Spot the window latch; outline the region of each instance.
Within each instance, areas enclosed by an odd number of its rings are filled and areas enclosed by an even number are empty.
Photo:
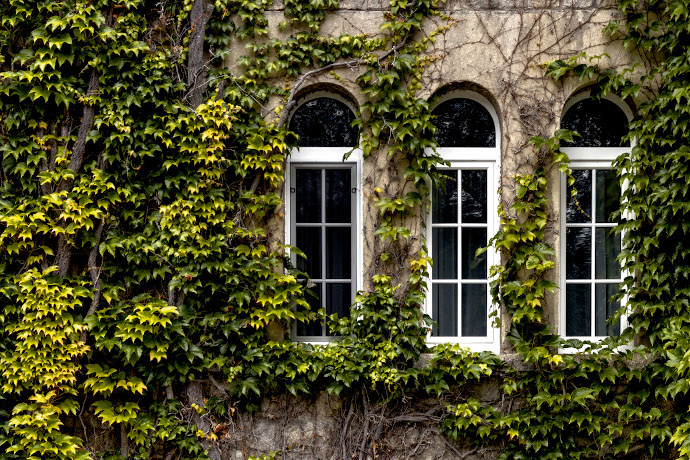
[[[356,194],[357,190],[357,188],[352,188],[351,192],[354,194]]]
[[[293,187],[290,187],[290,193],[295,193],[296,191],[297,190]]]

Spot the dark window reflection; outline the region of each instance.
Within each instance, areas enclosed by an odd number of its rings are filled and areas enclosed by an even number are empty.
[[[458,223],[458,190],[457,171],[445,171],[440,174],[445,176],[445,188],[443,185],[434,188],[432,198],[432,223]]]
[[[566,223],[582,223],[591,222],[592,202],[592,191],[591,170],[573,170],[573,176],[575,180],[573,186],[568,186],[566,210]],[[573,187],[578,191],[574,199],[571,194]]]
[[[462,228],[462,279],[487,279],[487,263],[486,252],[475,258],[475,253],[478,249],[487,246],[487,228]]]
[[[356,117],[351,109],[344,103],[338,100],[326,97],[320,97],[308,101],[300,106],[291,118],[289,128],[299,136],[298,145],[302,147],[356,147],[358,140],[358,132],[356,127],[350,126]]]
[[[566,279],[589,279],[591,276],[591,228],[566,228]]]
[[[295,259],[297,268],[303,271],[313,280],[318,281],[314,289],[316,298],[307,297],[313,310],[325,306],[327,314],[336,313],[341,317],[348,315],[353,295],[352,274],[354,254],[352,244],[353,228],[351,178],[354,170],[342,168],[296,168],[294,197],[296,214],[295,218],[293,243],[305,253],[306,259],[299,257]],[[310,324],[297,324],[296,332],[298,336],[315,336],[332,335],[323,323]]]
[[[458,279],[457,258],[458,240],[456,228],[432,228],[432,243],[433,249],[432,253],[433,263],[432,275],[434,279]]]
[[[596,100],[589,98],[575,103],[564,115],[561,124],[561,128],[567,129],[578,132],[582,137],[575,138],[573,143],[564,143],[563,146],[570,147],[610,147],[629,146],[629,141],[622,142],[622,137],[628,133],[628,120],[624,112],[612,101],[605,99]]]
[[[322,277],[321,268],[321,250],[322,246],[321,239],[321,227],[296,227],[296,246],[305,253],[306,259],[297,256],[296,263],[298,269],[305,272],[311,278],[318,279]]]
[[[446,101],[438,105],[432,112],[433,122],[437,129],[434,136],[441,147],[496,147],[496,132],[493,120],[489,112],[479,103],[473,100],[464,98],[454,98]]]
[[[612,296],[618,293],[618,284],[596,284],[595,289],[595,336],[620,335],[620,320],[616,321],[613,325],[608,324],[608,319],[617,311],[620,306],[620,302],[611,300]]]
[[[326,171],[326,222],[333,223],[350,223],[351,219],[351,169],[330,169]]]
[[[327,262],[326,271],[326,278],[331,279],[351,279],[351,261],[352,257],[351,250],[351,227],[326,227],[326,258]]]
[[[462,213],[462,223],[487,223],[487,170],[464,170],[461,172],[462,184],[462,201],[461,205]]]
[[[349,283],[328,283],[326,286],[326,313],[329,317],[332,314],[336,313],[339,318],[344,318],[349,316],[352,301],[351,284]],[[328,327],[327,330],[326,335],[333,335],[333,334]]]
[[[462,336],[469,337],[485,337],[487,334],[487,321],[488,317],[487,308],[487,286],[484,284],[463,284],[461,296],[462,300]]]
[[[621,241],[620,234],[616,234],[612,229],[608,228],[595,228],[595,277],[598,279],[618,279],[620,276],[620,266],[616,259],[621,250]]]
[[[591,336],[591,284],[568,284],[566,287],[566,336]]]
[[[323,324],[319,321],[314,321],[309,323],[299,322],[297,324],[297,335],[302,336],[323,336]],[[310,307],[310,311],[317,312],[321,307],[321,295],[322,283],[316,283],[313,287],[308,290],[305,297]],[[303,307],[300,307],[301,312],[305,310]]]
[[[458,294],[458,288],[457,284],[438,284],[434,283],[432,287],[432,319],[438,323],[438,326],[433,326],[432,333],[435,336],[445,336],[458,337],[457,318]]]
[[[617,222],[611,219],[611,214],[615,211],[619,209],[621,194],[620,184],[615,170],[596,170],[596,222],[600,223]]]
[[[319,169],[297,169],[296,172],[296,222],[301,223],[321,223],[321,179],[322,171]]]

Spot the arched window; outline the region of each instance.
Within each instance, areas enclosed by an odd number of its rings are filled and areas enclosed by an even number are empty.
[[[561,255],[560,259],[561,285],[560,331],[562,336],[587,340],[597,340],[606,336],[620,334],[622,325],[620,320],[613,324],[607,320],[620,308],[620,302],[610,298],[618,292],[622,274],[616,258],[621,250],[621,236],[612,231],[618,220],[612,213],[618,210],[621,196],[621,185],[615,171],[611,169],[611,162],[618,156],[630,150],[630,143],[622,138],[628,133],[628,123],[632,116],[630,109],[619,99],[613,96],[596,100],[589,97],[589,93],[582,93],[566,103],[560,127],[572,130],[580,134],[572,143],[564,145],[561,149],[569,156],[575,179],[573,186],[577,191],[576,197],[571,196],[572,187],[566,185],[564,177],[561,183]]]
[[[351,125],[356,117],[349,105],[342,100],[331,97],[321,96],[306,101],[298,106],[290,120],[290,130],[299,135],[299,147],[356,147],[358,139],[358,130]]]
[[[300,100],[290,119],[289,128],[299,136],[297,150],[291,153],[286,188],[288,196],[286,203],[286,240],[303,251],[307,259],[293,256],[293,263],[310,277],[313,296],[307,296],[312,309],[324,308],[328,316],[336,312],[340,317],[348,316],[356,291],[360,285],[361,239],[359,230],[360,214],[360,154],[355,150],[345,162],[342,158],[358,144],[358,131],[352,125],[355,115],[350,102],[336,95],[327,93],[317,93]],[[333,335],[325,323],[297,323],[294,332],[297,339],[316,342],[328,340]]]
[[[429,243],[433,261],[430,286],[431,290],[427,300],[427,312],[437,324],[433,327],[429,339],[430,343],[456,342],[477,350],[499,351],[499,335],[489,319],[491,308],[488,281],[488,269],[496,261],[492,250],[475,258],[476,250],[487,246],[489,237],[495,233],[497,224],[495,212],[497,208],[498,166],[500,156],[498,119],[490,102],[478,94],[468,91],[455,91],[443,97],[432,112],[436,129],[435,137],[439,144],[439,153],[451,166],[440,171],[445,178],[445,186],[432,190],[431,214],[427,227],[430,231]]]

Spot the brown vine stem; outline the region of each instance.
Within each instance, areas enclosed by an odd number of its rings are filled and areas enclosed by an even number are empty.
[[[395,54],[407,44],[409,37],[409,32],[399,44],[392,47],[379,56],[374,53],[346,61],[336,62],[310,71],[302,75],[292,88],[288,96],[288,98],[284,106],[278,123],[278,127],[283,127],[291,110],[295,103],[295,95],[299,89],[309,77],[328,71],[343,68],[357,68],[370,58],[375,56],[378,61],[386,58],[392,54]]]
[[[101,295],[101,282],[100,280],[101,268],[96,266],[97,259],[99,251],[99,247],[104,227],[104,219],[101,219],[94,233],[95,243],[89,253],[88,260],[88,267],[94,289],[94,295],[90,306],[85,316],[86,317],[94,314],[98,308]],[[87,331],[83,330],[81,334],[80,340],[85,343],[87,336]]]
[[[359,450],[359,460],[362,460],[364,457],[364,453],[368,436],[369,427],[370,421],[370,410],[368,401],[368,397],[366,391],[364,387],[362,387],[362,399],[364,410],[364,419],[365,417],[364,426],[362,432],[362,439]]]
[[[196,0],[193,5],[190,15],[191,29],[189,45],[188,70],[188,79],[187,83],[189,90],[188,97],[191,105],[195,110],[203,101],[203,89],[205,85],[205,75],[203,61],[203,48],[205,37],[206,27],[215,6],[205,0]]]
[[[349,426],[350,420],[353,414],[354,410],[354,398],[352,402],[351,402],[349,411],[346,417],[344,425],[342,430],[340,439],[341,443],[343,459],[347,459],[347,453],[346,448],[345,437]]]

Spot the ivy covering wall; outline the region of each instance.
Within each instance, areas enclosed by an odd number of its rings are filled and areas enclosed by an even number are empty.
[[[625,98],[647,91],[654,95],[631,125],[632,153],[616,163],[621,179],[628,182],[621,211],[630,329],[580,355],[559,355],[556,350],[568,346],[544,319],[555,252],[547,243],[553,208],[549,202],[550,172],[555,168],[570,177],[567,159],[558,144],[574,135],[565,131],[538,137],[522,148],[532,157],[531,170],[517,176],[512,204],[498,209],[503,229],[490,241],[505,261],[493,270],[492,296],[510,318],[507,338],[524,365],[518,370],[491,353],[471,353],[456,346],[425,347],[429,318],[422,313],[430,258],[423,243],[415,244],[407,223],[425,209],[429,188],[440,183],[429,103],[419,95],[425,70],[441,56],[433,51],[434,40],[458,23],[434,0],[391,0],[376,34],[322,36],[321,25],[339,6],[336,0],[283,0],[285,39],[269,37],[268,0],[104,1],[7,0],[0,5],[0,188],[0,288],[2,303],[0,314],[0,459],[166,458],[220,458],[216,428],[238,412],[257,412],[264,397],[280,392],[304,397],[325,391],[342,399],[344,433],[352,432],[351,413],[364,412],[356,446],[342,442],[333,455],[363,458],[386,432],[368,413],[431,424],[446,436],[449,450],[471,452],[488,446],[501,458],[690,458],[690,379],[690,315],[687,311],[690,285],[688,145],[684,132],[690,116],[687,49],[690,2],[620,2],[624,20],[606,30],[651,59],[634,72],[614,72],[583,56],[555,61],[546,66],[546,77],[595,80],[595,94],[614,92]],[[370,287],[357,295],[358,313],[331,323],[342,339],[321,349],[268,335],[273,326],[322,317],[324,312],[305,312],[307,283],[286,259],[285,250],[266,229],[280,210],[285,159],[298,140],[284,125],[306,78],[346,68],[358,69],[358,90],[367,100],[357,118],[364,156],[383,155],[404,170],[405,187],[378,200],[375,259]],[[483,404],[464,389],[490,380],[498,383],[506,405]],[[108,428],[118,447],[101,450],[85,424],[94,418]],[[438,413],[406,415],[405,400],[430,397],[438,399]],[[232,71],[224,64],[238,40],[249,47]],[[613,353],[620,343],[640,343],[635,349]],[[207,386],[215,387],[222,398],[204,398]],[[265,109],[275,99],[283,104],[276,114]],[[432,354],[425,366],[416,365],[422,353]]]

